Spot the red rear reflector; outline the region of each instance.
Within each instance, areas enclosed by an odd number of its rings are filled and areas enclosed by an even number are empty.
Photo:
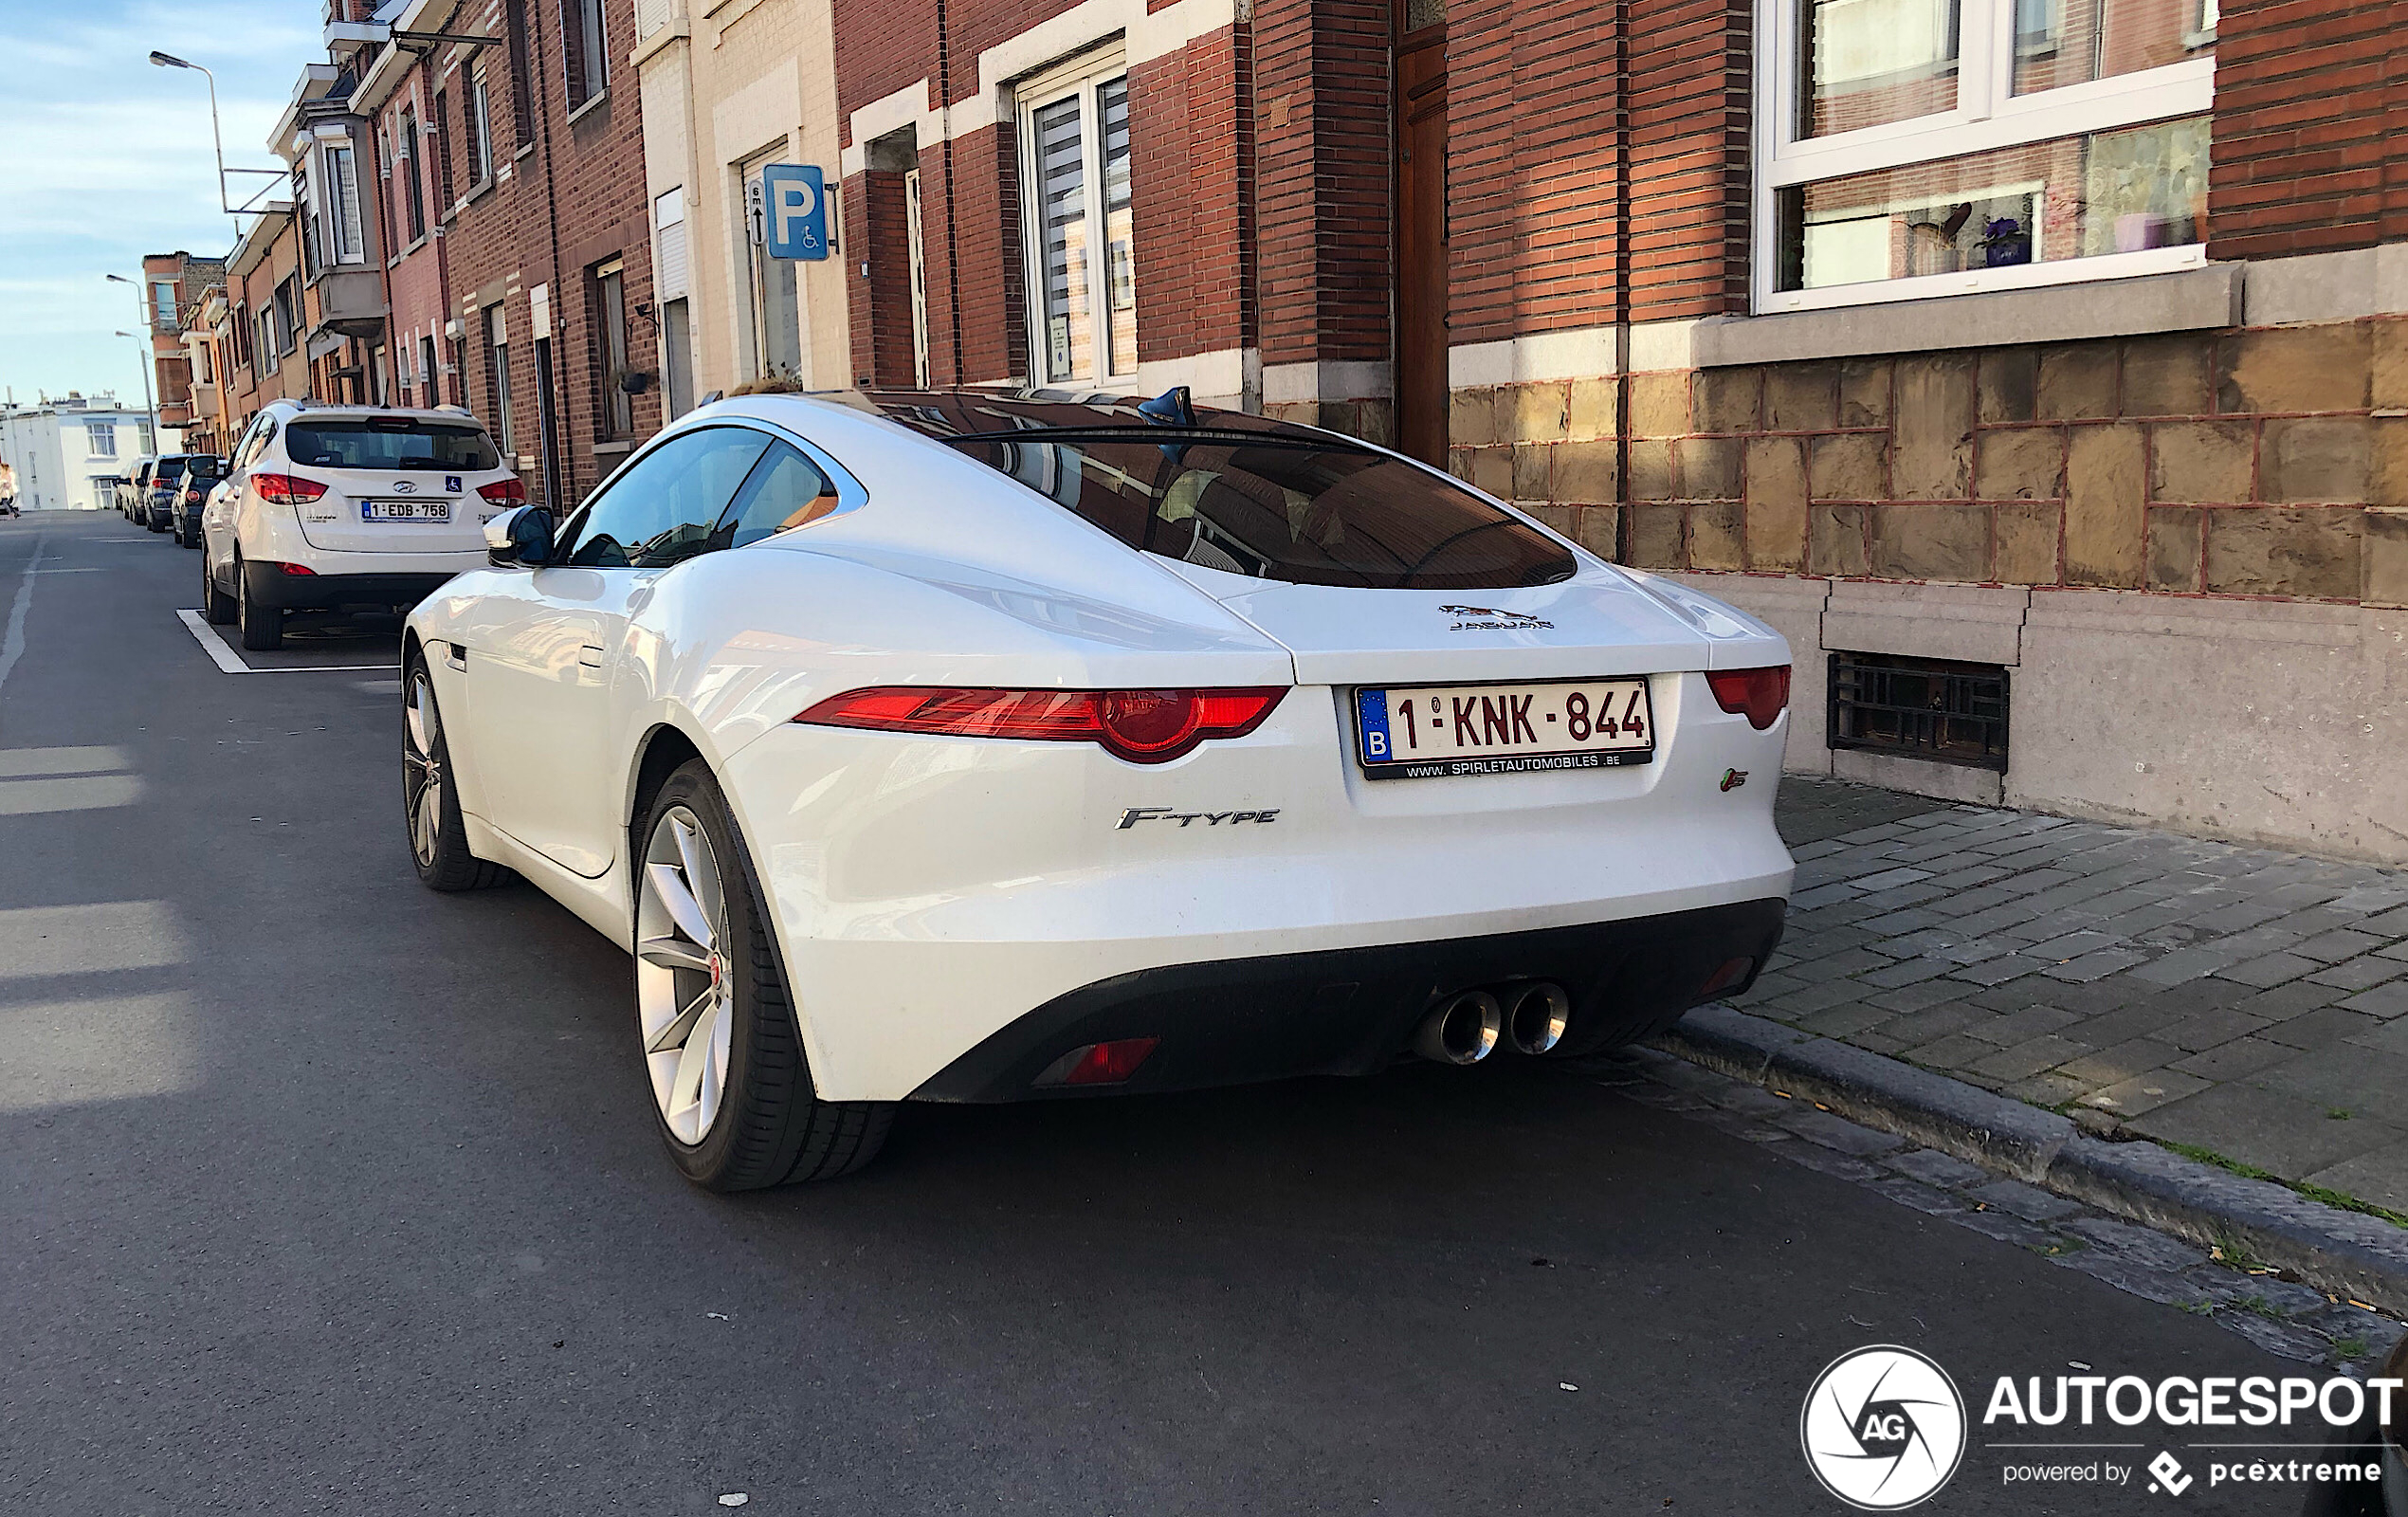
[[[281,574],[290,576],[314,576],[315,571],[304,564],[289,562],[280,562],[275,565]]]
[[[1158,1045],[1158,1037],[1140,1037],[1088,1045],[1057,1061],[1040,1080],[1039,1084],[1087,1085],[1119,1084],[1127,1081]]]
[[[325,493],[327,486],[322,483],[298,477],[258,471],[250,476],[250,484],[264,501],[281,504],[299,504],[316,501]]]
[[[1718,967],[1700,987],[1698,994],[1704,996],[1718,994],[1744,980],[1755,963],[1752,958],[1742,957],[1727,960]]]
[[[1792,667],[1782,666],[1737,670],[1708,671],[1706,676],[1722,709],[1728,714],[1744,714],[1753,727],[1761,730],[1769,727],[1788,705]]]
[[[887,686],[850,691],[823,701],[793,720],[802,723],[879,730],[1051,741],[1094,741],[1128,762],[1160,763],[1181,757],[1205,740],[1240,737],[1253,731],[1278,704],[1287,687],[1163,690],[1067,691]]]
[[[524,504],[527,498],[523,482],[514,477],[509,479],[479,486],[478,494],[489,503],[514,505]]]

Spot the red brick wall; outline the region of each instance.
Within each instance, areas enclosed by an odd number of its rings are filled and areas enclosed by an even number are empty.
[[[2221,259],[2274,256],[2364,247],[2408,234],[2408,18],[2389,0],[2285,0],[2281,3],[2228,6],[2220,15],[2209,216],[2211,256]]]
[[[1227,27],[1131,68],[1132,165],[1140,358],[1155,360],[1239,346],[1252,341],[1254,312],[1248,182],[1251,129],[1244,67],[1248,43],[1243,27]],[[941,143],[919,144],[932,383],[987,383],[1029,373],[1016,121],[1006,120]],[[976,88],[977,55],[1070,6],[1072,0],[983,0],[949,5],[940,37],[933,0],[905,0],[896,5],[837,7],[835,54],[839,104],[846,115],[922,79],[940,94],[946,79],[957,104]],[[843,186],[848,224],[859,229],[847,260],[852,282],[854,371],[863,379],[885,383],[909,372],[907,287],[898,282],[906,266],[900,202],[885,207],[876,174],[856,174]],[[902,345],[898,350],[885,321],[898,302]],[[1384,305],[1376,342],[1384,345]]]
[[[1257,146],[1255,170],[1261,341],[1265,364],[1312,360],[1384,360],[1390,356],[1390,11],[1386,0],[1264,0],[1255,9],[1252,44]]]
[[[1140,360],[1150,362],[1250,344],[1254,317],[1249,253],[1248,185],[1251,126],[1238,30],[1225,27],[1177,51],[1133,68],[1130,88],[1132,175]]]
[[[511,166],[511,177],[464,210],[445,240],[452,314],[465,321],[469,404],[489,417],[492,402],[484,377],[483,312],[468,305],[481,292],[506,287],[515,435],[532,494],[540,490],[542,476],[530,291],[550,285],[556,423],[562,472],[560,508],[572,507],[618,463],[618,453],[594,454],[603,383],[590,282],[592,267],[614,256],[623,259],[630,368],[651,370],[655,330],[637,308],[654,305],[637,70],[627,62],[635,45],[633,8],[623,4],[604,7],[610,65],[607,93],[570,122],[563,91],[564,59],[558,7],[528,0],[525,14],[531,45],[527,69],[535,131],[532,149],[521,155],[514,129],[514,82],[505,46],[493,47],[485,60],[498,164]],[[646,437],[661,426],[661,388],[656,384],[632,398],[634,438]],[[506,18],[497,14],[495,33],[506,31]]]
[[[863,175],[866,209],[864,228],[870,273],[867,282],[868,309],[862,323],[869,338],[868,377],[876,386],[909,387],[914,381],[914,353],[910,303],[908,244],[903,174],[874,172]]]

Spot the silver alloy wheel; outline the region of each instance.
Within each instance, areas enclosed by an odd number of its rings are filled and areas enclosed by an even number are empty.
[[[731,1052],[733,992],[726,904],[718,861],[696,815],[684,806],[671,806],[657,819],[645,852],[638,897],[636,981],[640,1030],[657,1106],[672,1136],[684,1144],[698,1144],[711,1129],[721,1103]]]
[[[406,718],[405,766],[408,818],[413,853],[422,868],[434,868],[441,824],[445,778],[442,762],[435,750],[442,733],[434,695],[427,670],[422,667],[413,672]]]

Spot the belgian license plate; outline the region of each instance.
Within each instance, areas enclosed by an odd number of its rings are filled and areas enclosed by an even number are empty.
[[[449,502],[443,500],[410,501],[388,500],[374,500],[361,503],[362,520],[369,521],[412,521],[449,522],[451,514]]]
[[[1629,766],[1651,762],[1655,731],[1647,682],[1643,677],[1526,684],[1358,689],[1357,693],[1359,763],[1370,778],[1433,777]]]

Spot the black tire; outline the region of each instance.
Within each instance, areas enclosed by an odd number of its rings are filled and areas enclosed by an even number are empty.
[[[249,590],[247,571],[237,559],[236,620],[239,628],[241,645],[246,650],[269,651],[280,649],[283,646],[284,614],[282,610],[260,607]]]
[[[448,892],[485,888],[503,883],[511,874],[503,866],[476,857],[468,849],[455,786],[449,781],[449,756],[425,659],[414,656],[404,682],[404,787],[405,818],[414,867],[421,883],[435,890]],[[416,699],[424,693],[425,750],[421,750],[419,721],[414,721]],[[433,803],[427,803],[430,786]]]
[[[165,524],[158,521],[155,514],[145,512],[145,523],[147,530],[153,533],[159,533],[166,530]]]
[[[715,856],[733,865],[720,868],[730,941],[732,1033],[727,1079],[717,1118],[697,1142],[688,1145],[671,1131],[657,1101],[652,1107],[665,1146],[683,1174],[703,1189],[730,1192],[831,1179],[855,1171],[873,1159],[888,1135],[896,1108],[892,1102],[829,1102],[816,1097],[772,931],[761,911],[757,875],[717,782],[704,762],[696,758],[674,772],[659,790],[632,839],[640,874],[644,849],[665,813],[681,806],[698,820]]]
[[[231,625],[236,619],[238,612],[235,600],[218,588],[209,565],[206,549],[204,545],[203,571],[203,613],[208,623],[219,626]]]

